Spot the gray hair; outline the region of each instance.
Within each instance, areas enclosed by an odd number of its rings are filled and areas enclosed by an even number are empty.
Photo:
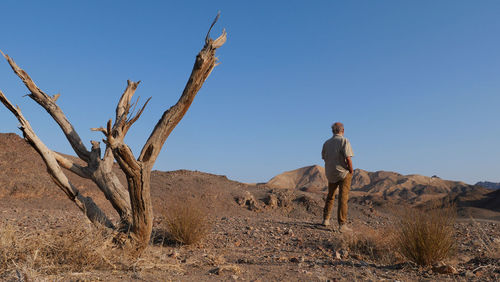
[[[343,124],[339,122],[335,122],[331,127],[334,134],[336,134],[340,133],[344,130],[344,126]]]

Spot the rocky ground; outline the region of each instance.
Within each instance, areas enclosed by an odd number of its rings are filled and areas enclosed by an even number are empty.
[[[181,246],[168,241],[153,242],[140,259],[134,260],[126,267],[95,269],[81,272],[67,271],[49,274],[33,268],[30,273],[34,279],[91,281],[96,280],[131,280],[154,281],[161,280],[202,281],[222,280],[263,281],[336,281],[379,280],[402,281],[457,281],[494,281],[500,279],[500,265],[497,248],[500,243],[500,222],[484,219],[460,218],[455,225],[457,249],[453,257],[434,267],[422,267],[406,262],[395,254],[389,238],[394,218],[386,209],[350,203],[350,222],[354,233],[339,233],[335,227],[326,228],[319,225],[322,195],[303,192],[274,190],[255,186],[241,186],[242,191],[236,191],[232,203],[226,203],[226,209],[212,209],[210,231],[202,242],[193,246]],[[12,226],[27,233],[41,233],[68,228],[75,225],[91,228],[80,213],[67,201],[50,202],[50,199],[4,199],[0,202],[2,226]],[[29,278],[21,266],[17,271],[11,270],[1,274],[2,279],[14,281]],[[160,213],[156,218],[156,232],[160,232],[162,218]],[[186,171],[179,174],[186,176]]]

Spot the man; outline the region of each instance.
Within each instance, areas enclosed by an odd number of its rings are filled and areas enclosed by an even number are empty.
[[[324,143],[322,151],[322,157],[325,162],[325,170],[328,181],[328,194],[325,203],[322,226],[330,226],[330,217],[333,206],[336,191],[339,186],[338,208],[337,218],[341,232],[348,232],[353,231],[346,225],[347,221],[347,210],[348,194],[350,189],[353,172],[353,167],[351,158],[354,156],[350,143],[347,138],[344,137],[344,127],[342,123],[337,122],[332,125],[332,129],[334,136]]]

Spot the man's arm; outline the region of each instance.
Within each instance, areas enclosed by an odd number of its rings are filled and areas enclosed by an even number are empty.
[[[353,168],[352,161],[351,157],[346,157],[346,160],[348,167],[350,173],[353,174]]]

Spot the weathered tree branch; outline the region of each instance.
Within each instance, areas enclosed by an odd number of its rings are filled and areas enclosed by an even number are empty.
[[[67,178],[59,165],[53,152],[40,140],[31,127],[28,121],[24,117],[20,109],[13,106],[0,90],[0,100],[16,117],[21,124],[20,129],[23,133],[24,137],[29,143],[40,155],[46,164],[48,172],[58,186],[78,207],[81,210],[85,213],[90,221],[96,224],[98,223],[102,223],[109,227],[113,226],[111,222],[97,205],[96,205],[91,198],[82,196],[79,191]]]
[[[214,68],[217,64],[217,59],[215,56],[216,49],[222,46],[226,41],[227,35],[225,31],[215,40],[209,38],[211,28],[219,18],[219,14],[212,24],[207,35],[204,46],[197,56],[193,69],[183,92],[177,103],[165,112],[156,125],[153,131],[144,146],[138,160],[145,163],[148,167],[152,167],[156,159],[160,152],[163,145],[170,134],[183,117],[189,108],[199,90]]]
[[[61,158],[56,158],[60,161],[60,165],[68,169],[72,172],[82,177],[89,178],[96,184],[118,213],[124,225],[129,225],[131,218],[131,209],[129,201],[129,197],[126,190],[112,170],[113,162],[109,160],[112,154],[108,154],[108,160],[101,159],[100,154],[100,148],[96,149],[93,144],[92,151],[89,152],[82,142],[78,134],[61,109],[55,102],[61,94],[57,94],[51,97],[38,88],[29,75],[16,64],[12,58],[0,51],[7,60],[14,71],[23,82],[31,93],[28,96],[34,100],[48,112],[58,124],[77,155],[89,165],[81,169],[71,165],[66,161]]]
[[[16,74],[23,82],[31,93],[28,95],[47,111],[59,125],[75,152],[81,159],[87,162],[89,157],[89,152],[83,144],[80,137],[57,104],[56,101],[61,94],[57,94],[52,97],[46,94],[40,89],[37,86],[28,74],[17,65],[12,58],[0,51],[7,60],[13,70]]]
[[[118,103],[116,109],[116,115],[114,124],[112,126],[112,120],[108,120],[106,127],[106,129],[102,127],[98,128],[92,128],[92,130],[102,132],[106,137],[103,141],[112,149],[115,158],[122,169],[128,177],[135,177],[140,169],[140,165],[134,156],[130,148],[124,143],[124,139],[128,131],[134,122],[140,117],[151,98],[148,99],[140,110],[131,118],[129,118],[131,103],[130,103],[140,81],[134,82],[127,80],[127,86]]]
[[[81,166],[66,158],[56,152],[53,152],[55,158],[59,164],[61,166],[66,169],[67,169],[81,177],[84,178],[90,179],[91,177],[90,173],[86,167]]]

